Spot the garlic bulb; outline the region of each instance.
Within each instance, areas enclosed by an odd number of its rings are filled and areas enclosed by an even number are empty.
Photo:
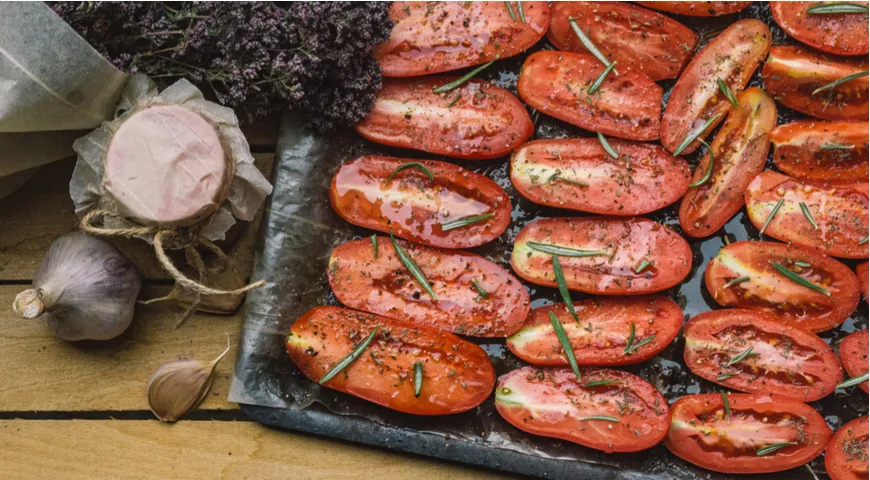
[[[41,264],[34,275],[33,288],[17,294],[12,307],[20,317],[28,319],[43,318],[49,329],[59,338],[70,341],[89,340],[106,340],[116,337],[125,331],[132,321],[134,305],[141,287],[141,279],[136,267],[111,244],[83,232],[73,232],[60,237],[52,243]]]

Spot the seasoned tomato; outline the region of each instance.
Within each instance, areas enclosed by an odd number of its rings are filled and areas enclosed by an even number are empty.
[[[733,107],[720,88],[716,80],[722,80],[736,95],[742,91],[770,48],[771,36],[769,28],[761,21],[754,19],[744,19],[734,23],[706,45],[692,60],[680,76],[671,93],[661,121],[661,140],[664,147],[672,152],[695,130],[712,120],[710,124],[698,138],[703,139],[721,122]],[[691,153],[701,145],[700,141],[694,140],[681,153]]]
[[[428,77],[423,79],[385,80],[377,96],[374,107],[366,119],[356,125],[357,133],[371,141],[387,145],[413,149],[464,159],[488,159],[506,155],[533,135],[533,125],[524,105],[508,91],[484,81],[474,79],[447,93],[434,93],[433,89],[450,82],[457,77]]]
[[[365,156],[347,162],[339,167],[333,177],[330,190],[330,200],[333,208],[342,218],[356,225],[384,232],[392,232],[397,236],[426,245],[447,248],[466,248],[478,246],[497,238],[510,224],[511,202],[506,192],[488,177],[474,173],[449,163],[377,156]]]
[[[833,436],[827,446],[825,454],[825,468],[832,480],[866,480],[870,474],[868,467],[868,438],[870,434],[868,430],[868,416],[863,416],[851,421],[839,429]]]
[[[588,89],[606,67],[593,55],[552,51],[540,51],[529,56],[523,65],[518,80],[517,90],[523,100],[538,111],[590,131],[600,132],[606,135],[633,140],[654,140],[659,138],[659,122],[661,107],[662,89],[646,75],[629,69],[618,69],[619,76],[611,72],[596,91],[590,95]]]
[[[834,58],[820,54],[798,46],[777,46],[770,49],[770,54],[762,70],[762,77],[765,89],[775,97],[777,101],[790,108],[812,116],[828,120],[849,120],[866,121],[868,116],[868,76],[853,79],[824,90],[818,90],[848,76],[867,70],[867,59],[845,58]]]
[[[798,246],[772,242],[742,241],[725,246],[709,263],[705,273],[706,287],[716,302],[725,307],[745,308],[767,312],[775,316],[781,321],[812,332],[824,331],[839,325],[854,311],[860,298],[857,279],[848,267],[837,261],[813,250]],[[830,294],[828,295],[789,278],[776,268],[776,263]]]
[[[676,336],[682,326],[683,317],[680,307],[667,297],[631,297],[617,298],[586,299],[573,305],[580,321],[575,321],[563,303],[533,309],[521,329],[506,339],[508,348],[520,358],[532,364],[542,366],[558,366],[569,365],[549,318],[551,312],[558,318],[570,341],[578,364],[586,366],[616,366],[642,362],[661,352]]]
[[[699,186],[691,189],[683,198],[679,212],[680,225],[686,234],[693,237],[704,237],[712,234],[723,226],[741,209],[744,203],[743,195],[748,185],[764,168],[769,147],[769,134],[776,124],[776,107],[772,98],[763,90],[752,87],[738,95],[738,108],[731,111],[724,125],[712,142],[711,149],[714,157],[712,171],[708,180]],[[709,155],[702,155],[692,179],[693,184],[699,183],[708,174],[710,162]]]
[[[870,279],[868,279],[868,273],[870,273],[870,264],[867,262],[859,264],[856,268],[856,272],[860,283],[862,293],[867,301],[870,302],[870,292],[868,292],[868,282],[870,282]]]
[[[433,299],[403,264],[388,237],[375,237],[374,241],[368,238],[346,243],[335,248],[329,258],[328,277],[329,283],[338,300],[349,307],[465,335],[485,337],[504,337],[518,330],[529,312],[529,295],[521,283],[512,275],[490,261],[471,253],[436,249],[418,246],[401,241],[396,241],[427,279],[437,298]]]
[[[773,395],[729,394],[727,408],[721,394],[684,395],[671,406],[671,426],[665,441],[666,447],[677,456],[702,468],[724,473],[765,473],[781,471],[803,465],[821,454],[832,434],[824,419],[810,405]]]
[[[650,8],[680,15],[704,17],[720,16],[735,13],[748,7],[753,2],[749,1],[638,1],[637,3]]]
[[[852,184],[832,184],[800,180],[768,170],[757,176],[750,184],[746,191],[745,198],[748,215],[751,221],[760,230],[780,200],[784,201],[770,220],[764,232],[772,237],[780,240],[814,248],[830,255],[846,258],[868,258],[868,243],[860,243],[868,234],[868,183]]]
[[[570,26],[569,18],[573,18],[578,26],[610,61],[616,61],[619,67],[641,71],[654,80],[676,78],[689,60],[698,42],[698,37],[691,29],[666,16],[628,3],[618,2],[555,2],[551,8],[550,27],[547,33],[548,38],[559,50],[581,53],[588,52]]]
[[[734,390],[751,393],[770,393],[803,402],[815,401],[832,393],[843,378],[843,368],[832,348],[815,334],[791,326],[764,312],[740,309],[727,309],[702,313],[692,318],[685,327],[686,346],[684,352],[685,363],[696,375]]]
[[[610,145],[619,153],[618,158],[610,157],[597,139],[584,138],[580,139],[557,139],[537,140],[525,144],[513,153],[511,161],[511,181],[521,195],[536,203],[555,207],[594,213],[624,216],[640,215],[660,209],[677,201],[688,189],[690,170],[684,158],[672,156],[658,145],[611,140]]]
[[[833,2],[805,1],[770,1],[770,7],[773,18],[780,27],[792,37],[805,44],[828,53],[839,55],[866,55],[870,50],[868,40],[868,20],[867,13],[849,13],[823,14],[808,12],[808,8],[821,6]],[[866,9],[867,2],[848,2],[855,4],[863,4]]]
[[[870,366],[868,366],[868,330],[860,330],[849,335],[839,344],[839,353],[844,367],[847,373],[850,378],[858,377],[866,373],[870,370]],[[868,392],[868,382],[865,381],[858,385],[863,391]]]
[[[532,434],[561,439],[606,452],[634,452],[644,450],[658,444],[666,435],[668,427],[668,405],[662,395],[651,385],[639,377],[623,371],[606,369],[581,369],[580,380],[567,368],[545,368],[523,367],[500,377],[496,390],[495,405],[500,415],[517,428]]]
[[[516,237],[511,258],[512,267],[521,277],[535,284],[553,287],[557,285],[553,259],[556,252],[568,289],[581,292],[608,295],[631,295],[651,293],[667,289],[679,283],[688,275],[692,262],[692,253],[688,244],[679,234],[656,222],[643,218],[622,219],[602,217],[552,218],[537,220],[525,226]]]
[[[389,39],[375,49],[374,55],[386,77],[406,77],[426,75],[454,70],[485,63],[496,58],[505,58],[519,54],[535,44],[545,33],[549,25],[549,8],[546,2],[393,2],[390,9],[390,17],[395,23]]]
[[[864,121],[858,122],[827,122],[815,120],[804,120],[778,126],[771,132],[770,139],[774,146],[774,161],[778,169],[791,176],[814,181],[859,182],[868,180],[868,123]]]
[[[344,392],[397,411],[419,415],[442,415],[466,411],[478,405],[488,398],[494,385],[495,373],[486,353],[479,347],[452,334],[441,330],[413,325],[387,318],[335,307],[314,307],[293,323],[284,345],[291,359],[307,377],[314,381],[319,381],[342,360],[359,347],[370,334],[377,329],[377,333],[362,353],[347,367],[323,384],[327,387]],[[419,396],[415,396],[415,365],[418,361],[422,364],[422,386]]]

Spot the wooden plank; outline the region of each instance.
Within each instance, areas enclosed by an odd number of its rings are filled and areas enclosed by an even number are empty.
[[[335,478],[369,480],[373,478],[385,479],[432,478],[455,480],[476,479],[482,480],[516,478],[501,474],[419,457],[413,457],[371,448],[269,429],[253,422],[189,421],[167,426],[156,421],[76,420],[40,421],[0,420],[0,470],[6,478],[87,480],[94,479],[220,479],[297,480]]]
[[[252,123],[246,122],[242,123],[241,129],[252,149],[259,151],[274,152],[274,148],[277,143],[279,129],[281,120],[282,112],[276,112]],[[240,119],[244,120],[244,114],[237,114]]]

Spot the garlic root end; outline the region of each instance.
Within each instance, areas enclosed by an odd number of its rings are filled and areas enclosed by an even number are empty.
[[[45,306],[42,294],[36,289],[28,289],[18,294],[13,303],[13,309],[21,318],[32,319],[39,317],[44,312]]]

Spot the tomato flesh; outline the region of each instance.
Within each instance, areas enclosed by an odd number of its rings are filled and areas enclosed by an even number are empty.
[[[842,323],[855,309],[860,298],[858,280],[848,267],[837,261],[813,250],[797,246],[771,242],[743,241],[725,246],[708,264],[705,274],[706,287],[716,302],[725,307],[745,308],[770,313],[787,324],[813,332],[828,330]],[[776,270],[772,263],[777,263],[830,292],[829,296],[793,281]],[[746,277],[750,279],[734,283],[730,282]]]
[[[644,450],[658,444],[666,434],[668,426],[668,407],[664,397],[651,385],[639,377],[623,371],[604,369],[581,369],[581,381],[568,368],[551,368],[523,367],[500,377],[496,389],[495,406],[500,415],[515,427],[532,434],[561,439],[606,452],[634,452]],[[606,383],[598,386],[585,386],[591,382]]]
[[[540,51],[529,56],[523,65],[519,76],[517,88],[520,97],[528,104],[540,112],[584,129],[615,137],[633,140],[656,140],[659,135],[662,89],[645,74],[628,69],[619,70],[619,75],[609,74],[598,89],[592,94],[588,94],[588,89],[606,67],[593,55],[551,51]]]
[[[784,31],[797,40],[811,47],[836,55],[866,55],[869,51],[867,13],[814,14],[806,12],[809,7],[826,4],[831,2],[805,1],[770,1],[770,7],[772,16],[775,21]],[[867,2],[848,2],[862,4],[866,7]]]
[[[637,3],[646,7],[675,14],[688,16],[707,17],[726,15],[738,12],[748,7],[753,2],[749,1],[638,1]]]
[[[666,207],[679,199],[689,187],[689,165],[680,157],[674,157],[657,145],[611,140],[610,145],[619,153],[619,158],[610,157],[597,139],[579,139],[558,139],[536,140],[525,144],[514,152],[511,159],[511,181],[519,193],[533,202],[548,206],[608,215],[629,216],[644,214]]]
[[[868,279],[868,274],[870,274],[870,263],[865,262],[860,264],[856,268],[856,272],[861,288],[863,294],[865,299],[870,303],[870,292],[867,291],[870,290],[868,283],[870,283],[870,279]]]
[[[860,480],[867,479],[870,472],[868,468],[868,432],[868,416],[863,416],[851,421],[839,429],[832,437],[826,449],[825,456],[825,468],[832,480]]]
[[[379,332],[362,354],[355,361],[323,385],[350,394],[394,410],[419,415],[442,415],[466,411],[480,404],[490,396],[495,380],[495,373],[486,353],[480,347],[442,330],[412,325],[391,319],[335,307],[317,307],[307,312],[293,324],[285,342],[285,347],[291,359],[310,380],[318,381],[338,363],[353,351],[377,327]],[[414,365],[417,361],[423,364],[423,380],[420,396],[414,394]]]
[[[770,139],[774,146],[774,161],[778,169],[791,176],[814,181],[855,182],[866,181],[869,173],[868,138],[868,122],[829,122],[810,120],[805,120],[778,126],[771,132]]]
[[[847,374],[851,378],[857,377],[866,374],[870,368],[868,365],[868,330],[861,330],[852,333],[842,340],[839,346],[840,357]],[[866,381],[858,385],[864,392],[868,392],[868,382]]]
[[[556,315],[570,341],[578,364],[584,366],[616,366],[642,362],[656,355],[669,345],[679,332],[683,320],[682,311],[676,303],[665,297],[650,297],[646,298],[611,298],[589,299],[574,303],[574,309],[580,320],[576,322],[563,303],[533,309],[521,329],[507,338],[507,346],[514,354],[533,365],[546,366],[565,366],[569,364],[551,324],[549,313]],[[633,344],[647,343],[626,353],[633,323],[635,330]]]

